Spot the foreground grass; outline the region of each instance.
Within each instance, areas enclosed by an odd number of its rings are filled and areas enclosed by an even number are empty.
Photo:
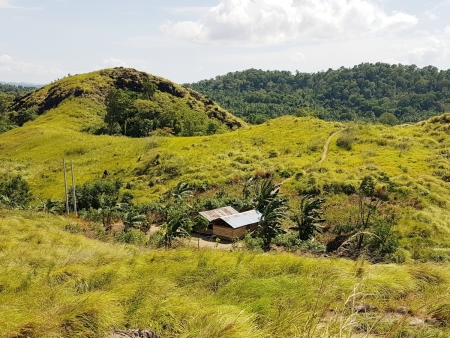
[[[448,264],[376,265],[331,258],[316,258],[300,257],[290,254],[259,254],[183,248],[169,251],[152,251],[148,249],[103,243],[65,232],[63,228],[70,220],[64,218],[24,212],[0,211],[0,337],[102,337],[114,328],[150,328],[165,337],[342,337],[359,336],[414,337],[447,337],[450,333],[450,300],[447,296],[450,283]]]

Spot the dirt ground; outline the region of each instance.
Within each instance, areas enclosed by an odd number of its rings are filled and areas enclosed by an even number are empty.
[[[232,247],[232,242],[230,241],[222,240],[218,243],[215,238],[209,235],[200,234],[196,233],[192,233],[190,239],[184,239],[185,244],[193,247],[204,248],[214,248],[224,250],[230,250]],[[148,235],[157,231],[161,228],[160,227],[152,225],[148,233]]]

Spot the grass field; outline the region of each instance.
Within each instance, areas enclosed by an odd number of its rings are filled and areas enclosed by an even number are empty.
[[[204,194],[210,196],[222,188],[230,194],[240,194],[244,182],[249,178],[270,175],[278,182],[285,182],[281,191],[291,198],[291,206],[295,209],[299,202],[298,194],[316,187],[327,200],[325,216],[331,228],[349,221],[354,215],[356,202],[354,198],[333,192],[331,188],[337,184],[350,184],[357,187],[363,176],[370,175],[375,177],[379,186],[391,189],[390,200],[380,211],[380,215],[396,214],[397,230],[403,250],[401,261],[411,259],[442,261],[448,260],[450,251],[448,207],[450,167],[448,163],[449,146],[448,125],[445,115],[420,124],[395,126],[332,123],[310,118],[283,117],[264,124],[218,135],[191,137],[166,137],[158,136],[136,139],[119,136],[95,136],[82,131],[100,119],[104,111],[101,105],[87,99],[76,98],[65,101],[56,108],[21,127],[0,135],[0,174],[21,174],[30,184],[36,198],[64,199],[62,159],[73,160],[77,185],[102,176],[103,170],[109,170],[114,178],[120,178],[124,183],[124,187],[135,196],[135,203],[141,204],[157,199],[183,179],[194,186],[210,187]],[[335,131],[341,131],[331,140],[326,160],[319,163],[326,140]]]
[[[106,109],[99,98],[66,98],[56,107],[23,126],[0,135],[0,177],[19,174],[29,182],[35,198],[29,210],[0,211],[0,336],[9,338],[40,337],[102,337],[116,328],[149,328],[165,337],[446,337],[450,334],[450,271],[449,206],[450,164],[449,114],[419,124],[394,126],[326,122],[312,118],[282,117],[257,126],[245,126],[239,130],[208,136],[172,137],[156,132],[152,137],[140,138],[89,134],[87,130],[102,122]],[[336,230],[354,222],[358,209],[358,195],[344,193],[343,188],[357,188],[364,176],[373,176],[377,189],[388,192],[390,198],[376,210],[378,219],[395,216],[394,234],[399,239],[399,249],[385,261],[401,263],[373,265],[361,259],[356,261],[273,252],[262,254],[234,248],[232,252],[213,249],[180,248],[168,251],[103,242],[63,231],[74,219],[34,212],[34,208],[42,199],[62,200],[64,195],[62,159],[73,160],[77,185],[101,177],[105,169],[124,183],[122,190],[133,194],[136,205],[158,200],[182,180],[199,189],[187,202],[194,204],[198,199],[223,193],[241,197],[244,184],[250,178],[272,177],[276,183],[284,182],[280,192],[290,199],[291,214],[297,210],[302,195],[313,190],[326,200],[323,208],[326,231],[315,240],[326,244],[336,237]],[[325,144],[332,134],[326,158],[321,162]],[[70,77],[65,83],[68,89],[77,87]],[[88,81],[85,90],[97,93]],[[285,229],[292,225],[287,216]]]
[[[450,276],[448,264],[372,265],[366,262],[329,258],[312,258],[296,256],[292,254],[255,254],[243,251],[228,252],[214,249],[199,250],[184,248],[167,251],[152,250],[142,247],[103,243],[63,231],[70,219],[27,212],[0,211],[0,337],[102,337],[113,329],[138,328],[149,328],[165,337],[435,337],[447,337],[450,333],[450,298],[448,294]]]

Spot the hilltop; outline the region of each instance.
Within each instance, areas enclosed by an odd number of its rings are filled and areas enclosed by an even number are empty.
[[[90,73],[67,77],[21,96],[15,98],[6,108],[3,114],[13,122],[19,126],[63,105],[69,111],[85,105],[83,114],[86,119],[89,115],[91,122],[83,125],[84,130],[94,133],[101,133],[110,132],[128,135],[132,130],[132,136],[144,136],[157,129],[165,130],[169,133],[183,135],[199,135],[209,133],[222,132],[242,127],[244,123],[230,114],[208,98],[190,89],[184,88],[168,80],[132,69],[122,68],[102,70]],[[121,108],[120,113],[113,110],[117,107]]]
[[[393,124],[421,121],[449,110],[450,106],[450,70],[440,70],[431,66],[420,68],[414,65],[393,65],[382,63],[365,63],[349,68],[330,69],[315,73],[303,73],[298,71],[294,74],[288,71],[266,71],[254,69],[231,73],[208,80],[204,80],[186,85],[195,90],[207,95],[234,114],[251,123],[261,123],[269,119],[285,115],[312,116],[331,121],[342,121],[361,120],[378,123]]]

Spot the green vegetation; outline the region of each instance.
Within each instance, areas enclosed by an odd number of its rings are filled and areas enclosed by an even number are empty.
[[[134,110],[167,101],[168,110],[182,111],[183,100],[194,100],[207,110],[203,113],[219,112],[227,129],[234,129],[238,121],[197,93],[146,74],[122,68],[69,77],[34,92],[13,103],[16,120],[21,126],[0,134],[0,337],[102,337],[115,328],[149,328],[167,337],[305,337],[328,336],[447,337],[450,333],[449,318],[450,252],[449,225],[450,173],[450,114],[443,114],[420,123],[397,125],[388,114],[383,124],[367,124],[360,122],[327,122],[316,118],[307,108],[300,117],[286,116],[230,132],[183,137],[186,130],[182,126],[175,138],[175,124],[160,125],[145,135],[130,135]],[[189,249],[191,229],[205,230],[206,225],[197,212],[230,205],[240,212],[256,208],[263,215],[258,230],[232,243],[212,242],[209,249]],[[80,218],[55,216],[65,210],[62,158],[73,160]],[[106,134],[94,134],[106,126]]]
[[[372,265],[363,261],[356,262],[333,258],[311,258],[285,254],[259,254],[240,251],[227,252],[215,249],[200,250],[185,248],[158,251],[124,245],[103,243],[64,231],[69,221],[65,218],[26,212],[0,211],[0,261],[0,336],[7,338],[18,337],[105,337],[112,329],[148,328],[166,337],[351,337],[359,335],[366,336],[446,337],[450,334],[449,321],[450,301],[447,296],[450,279],[448,264]]]
[[[165,79],[131,69],[115,68],[80,75],[70,76],[38,89],[19,98],[5,106],[6,109],[1,116],[5,122],[21,126],[25,123],[62,105],[71,105],[84,100],[89,100],[91,105],[95,105],[97,118],[84,126],[84,130],[93,133],[121,134],[134,137],[144,137],[157,130],[161,133],[189,136],[219,133],[242,127],[244,123],[227,112],[206,97],[189,89],[184,88]],[[0,109],[4,100],[0,97]]]
[[[253,69],[231,73],[208,80],[186,85],[208,96],[235,115],[253,124],[260,124],[270,119],[285,115],[312,116],[327,120],[337,121],[361,120],[391,124],[420,121],[448,110],[450,99],[448,88],[450,84],[450,70],[440,70],[431,66],[419,68],[414,65],[409,66],[380,63],[373,64],[366,63],[350,68],[331,69],[312,74],[297,72],[293,74],[287,71],[265,71]]]
[[[102,120],[101,109],[89,99],[68,100],[34,120],[0,136],[0,174],[19,173],[28,183],[31,191],[37,199],[32,204],[36,205],[40,201],[64,200],[64,190],[61,159],[65,157],[74,160],[76,185],[81,186],[100,180],[105,170],[110,170],[109,180],[123,182],[118,195],[132,196],[133,205],[139,208],[164,196],[175,194],[174,188],[182,180],[195,190],[185,203],[192,207],[186,211],[194,227],[196,212],[230,205],[241,211],[252,209],[252,189],[247,183],[250,178],[257,180],[271,177],[274,183],[285,182],[280,188],[292,211],[287,212],[281,227],[285,232],[296,225],[291,219],[300,202],[301,196],[312,194],[326,200],[322,210],[324,220],[322,233],[316,233],[313,240],[327,247],[328,252],[336,252],[340,246],[361,231],[369,232],[358,251],[363,254],[370,253],[369,259],[402,262],[411,260],[428,261],[446,261],[450,259],[450,242],[448,238],[448,209],[450,169],[447,164],[448,144],[447,130],[450,119],[444,115],[419,124],[395,126],[331,123],[312,118],[283,117],[265,124],[218,135],[191,137],[168,137],[128,138],[123,136],[93,135],[83,132],[85,126]],[[364,176],[372,176],[376,190],[388,194],[389,200],[378,205],[366,228],[358,219],[360,199],[358,189]],[[123,203],[120,197],[108,204],[108,213],[127,212],[127,208],[116,209],[116,203]],[[331,139],[326,159],[319,163],[328,135],[343,130]],[[171,220],[153,213],[159,226]],[[166,208],[165,196],[162,205]],[[105,222],[109,221],[105,212]],[[338,142],[343,137],[346,141]]]
[[[3,205],[10,208],[19,207],[25,207],[33,198],[31,193],[29,190],[29,186],[27,182],[19,175],[4,179],[0,183],[0,206]]]
[[[20,85],[16,86],[17,85],[6,84],[0,83],[0,93],[11,94],[9,95],[17,96],[26,94],[36,89],[37,88],[31,87],[25,87]]]

